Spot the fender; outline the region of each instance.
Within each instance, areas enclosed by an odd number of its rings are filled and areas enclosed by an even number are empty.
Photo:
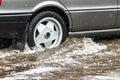
[[[68,11],[67,10],[63,5],[56,1],[44,1],[35,6],[32,10],[32,12],[34,12],[45,7],[54,6],[59,8],[64,11]]]
[[[67,8],[60,3],[61,2],[55,1],[44,1],[35,6],[32,10],[32,12],[35,12],[43,8],[51,6],[56,7],[64,11],[67,16],[68,16],[69,21],[70,25],[69,23],[70,26],[69,27],[71,32],[72,26],[72,19],[70,14]]]

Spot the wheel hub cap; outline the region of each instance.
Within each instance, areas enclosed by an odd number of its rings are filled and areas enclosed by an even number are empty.
[[[51,35],[50,32],[48,32],[44,35],[45,39],[49,39]]]

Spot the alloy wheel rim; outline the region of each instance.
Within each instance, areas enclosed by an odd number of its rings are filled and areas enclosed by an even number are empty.
[[[39,45],[42,45],[46,48],[50,48],[48,49],[56,47],[61,43],[63,33],[62,32],[61,26],[59,22],[55,19],[51,17],[46,17],[48,18],[43,18],[43,19],[39,21],[34,30],[34,41],[36,46],[39,47],[41,46]]]

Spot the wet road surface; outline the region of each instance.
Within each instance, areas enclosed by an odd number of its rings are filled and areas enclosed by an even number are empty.
[[[63,44],[59,47],[51,50],[47,50],[43,48],[42,48],[38,51],[30,51],[27,46],[24,52],[20,52],[15,50],[5,49],[0,51],[0,75],[1,79],[27,79],[25,80],[32,79],[39,79],[58,80],[120,80],[120,39],[111,40],[107,40],[93,41],[89,38],[70,38]]]

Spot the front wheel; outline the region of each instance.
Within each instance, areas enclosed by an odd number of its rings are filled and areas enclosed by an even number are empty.
[[[35,16],[31,22],[29,27],[28,30],[28,45],[29,45],[31,49],[38,48],[42,45],[44,47],[49,49],[54,48],[58,46],[63,42],[64,42],[67,36],[67,31],[65,23],[61,16],[54,12],[50,11],[46,11],[44,12],[43,12]]]

